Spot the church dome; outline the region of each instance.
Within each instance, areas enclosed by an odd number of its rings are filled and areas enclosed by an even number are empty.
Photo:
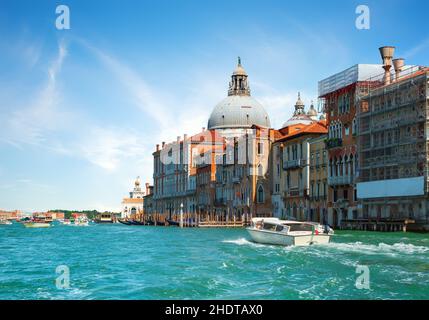
[[[257,125],[261,127],[271,127],[269,116],[261,104],[250,96],[228,96],[218,104],[216,106],[212,112],[208,122],[208,128],[211,129],[238,128],[249,128],[253,125]]]
[[[241,61],[239,57],[237,67],[234,71],[229,86],[228,96],[215,106],[208,121],[208,129],[248,128],[254,125],[267,128],[271,127],[269,116],[261,104],[253,98],[251,97],[249,85],[247,80],[248,76],[241,64]]]
[[[295,111],[293,115],[288,121],[283,124],[283,128],[293,125],[301,124],[308,125],[314,122],[314,121],[309,114],[305,112],[305,106],[302,100],[301,99],[300,93],[298,93],[298,99],[295,105]],[[317,116],[317,111],[316,114]]]

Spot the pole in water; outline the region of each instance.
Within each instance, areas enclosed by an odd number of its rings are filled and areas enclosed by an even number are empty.
[[[180,208],[181,206],[180,213],[180,227],[183,228],[183,203],[181,203]]]

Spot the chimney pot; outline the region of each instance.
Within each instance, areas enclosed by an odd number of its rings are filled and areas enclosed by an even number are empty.
[[[395,71],[396,77],[396,81],[399,80],[400,76],[401,73],[405,64],[404,59],[402,58],[398,58],[393,60],[393,64]]]
[[[391,75],[390,70],[392,66],[392,59],[394,55],[395,47],[391,46],[384,46],[379,48],[380,54],[382,58],[383,62],[383,68],[385,71],[384,80],[384,84],[386,85],[390,84],[391,80]]]

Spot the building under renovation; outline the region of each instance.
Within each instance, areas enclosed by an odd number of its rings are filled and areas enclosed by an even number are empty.
[[[351,226],[366,229],[386,231],[393,231],[403,229],[410,223],[414,221],[421,226],[427,225],[429,216],[428,161],[429,114],[428,110],[429,84],[429,68],[412,66],[404,67],[404,59],[393,59],[394,47],[383,47],[379,49],[383,60],[383,67],[385,71],[381,70],[380,75],[369,78],[366,82],[368,94],[361,99],[358,110],[358,145],[359,175],[357,181],[357,195],[362,209],[358,218],[348,222]]]

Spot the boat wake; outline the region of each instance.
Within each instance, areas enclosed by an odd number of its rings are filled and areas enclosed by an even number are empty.
[[[375,244],[365,244],[361,242],[347,243],[334,243],[327,244],[328,247],[343,251],[356,252],[370,254],[407,254],[424,253],[429,252],[429,247],[413,245],[414,244],[407,244],[402,242],[398,243],[390,244],[383,243]]]
[[[262,244],[258,244],[250,241],[245,238],[238,238],[240,239],[230,240],[225,240],[221,241],[224,243],[228,243],[235,244],[241,246],[248,245],[246,246],[261,247],[266,247],[266,246]]]

